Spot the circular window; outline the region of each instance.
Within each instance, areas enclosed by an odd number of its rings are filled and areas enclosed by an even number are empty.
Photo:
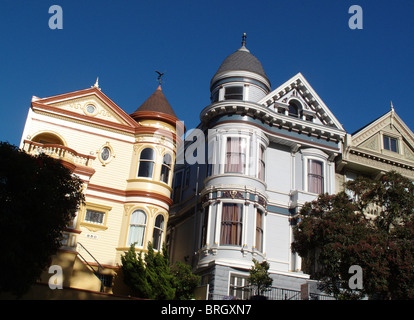
[[[96,107],[94,105],[90,104],[89,103],[86,107],[86,112],[90,114],[94,114],[96,110]]]
[[[102,147],[101,154],[101,159],[104,161],[108,161],[111,155],[111,151],[109,147],[104,147],[103,149]]]

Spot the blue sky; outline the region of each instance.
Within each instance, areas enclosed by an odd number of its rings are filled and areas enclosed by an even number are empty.
[[[18,145],[20,140],[32,96],[45,97],[87,88],[94,84],[97,76],[103,92],[128,113],[132,113],[157,87],[155,70],[166,71],[163,91],[178,116],[189,130],[198,124],[200,111],[209,104],[209,82],[224,59],[240,47],[242,33],[247,32],[247,48],[261,61],[274,89],[300,71],[310,84],[350,134],[388,111],[392,100],[397,113],[410,128],[414,131],[412,88],[414,84],[412,77],[414,66],[414,0],[354,0],[259,0],[253,1],[231,0],[119,1],[0,0],[0,140]],[[52,30],[47,26],[51,15],[48,11],[51,5],[60,5],[63,11],[63,30]],[[351,5],[359,5],[363,10],[363,30],[350,30],[348,21],[352,15],[347,12]]]

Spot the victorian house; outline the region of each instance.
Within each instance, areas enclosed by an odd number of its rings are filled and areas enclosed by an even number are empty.
[[[203,283],[212,297],[235,296],[245,299],[243,291],[237,289],[245,285],[253,259],[269,262],[273,286],[298,290],[302,284],[308,282],[309,276],[301,271],[301,262],[299,257],[291,252],[292,232],[291,217],[295,215],[304,203],[315,199],[319,193],[335,193],[335,158],[343,153],[342,142],[347,134],[342,126],[304,77],[299,73],[273,89],[261,63],[247,48],[244,39],[241,47],[225,59],[212,78],[210,84],[211,104],[200,111],[200,124],[194,132],[185,138],[184,161],[176,165],[173,187],[174,203],[170,210],[168,237],[171,260],[187,261],[202,278]],[[204,162],[187,160],[195,154],[204,154]],[[194,145],[196,140],[205,142],[205,149]]]
[[[93,291],[126,294],[118,274],[121,256],[133,243],[138,251],[146,252],[148,241],[152,242],[155,250],[159,250],[165,240],[169,209],[172,203],[171,196],[171,186],[177,147],[181,140],[180,137],[183,129],[160,87],[132,114],[128,114],[106,96],[97,83],[93,87],[77,91],[44,98],[33,97],[25,125],[20,147],[28,153],[33,155],[44,153],[59,160],[84,182],[85,203],[80,209],[72,224],[66,228],[61,249],[50,264],[63,267],[63,287],[67,289],[79,289]],[[48,297],[61,294],[63,290],[48,290]],[[42,280],[46,285],[51,275],[46,273]]]
[[[338,191],[344,190],[344,183],[359,176],[365,176],[374,179],[380,179],[386,172],[395,171],[408,178],[414,181],[414,134],[397,114],[391,102],[390,110],[370,123],[351,134],[346,134],[343,145],[343,153],[337,158],[336,171],[336,187]],[[378,213],[378,208],[373,207],[368,210],[367,214],[373,219]]]

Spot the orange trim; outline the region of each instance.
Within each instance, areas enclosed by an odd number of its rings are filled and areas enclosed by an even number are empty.
[[[177,118],[173,116],[163,113],[158,112],[142,111],[136,111],[130,115],[133,119],[137,121],[143,119],[147,119],[158,120],[166,122],[170,124],[175,127],[177,131],[180,136],[184,133],[185,129],[185,125]]]
[[[103,101],[109,106],[110,106],[115,113],[132,126],[136,125],[135,121],[121,108],[100,90],[97,88],[93,87],[89,88],[80,90],[72,92],[44,98],[38,100],[45,104],[49,104],[55,102],[72,98],[76,98],[76,97],[95,94],[98,97]]]
[[[139,126],[135,121],[134,127],[116,123],[104,119],[94,118],[74,112],[57,108],[58,107],[44,105],[40,103],[36,102],[32,102],[32,108],[35,112],[36,110],[52,113],[59,114],[73,119],[82,120],[88,123],[103,126],[112,129],[118,130],[129,133],[134,134],[151,134],[158,133],[165,136],[172,136],[173,140],[181,145],[182,141],[181,138],[176,133],[165,130],[165,129],[150,127]]]
[[[125,190],[127,191],[111,188],[93,184],[89,184],[88,187],[89,190],[97,191],[105,193],[107,193],[118,196],[129,197],[144,197],[149,198],[163,202],[169,206],[171,206],[173,202],[173,200],[163,195],[153,192],[149,191],[131,190]]]

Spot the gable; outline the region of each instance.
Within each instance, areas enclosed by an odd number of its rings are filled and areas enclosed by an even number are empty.
[[[41,98],[33,97],[31,106],[37,109],[67,117],[81,121],[91,122],[119,126],[136,127],[137,123],[125,112],[97,88],[92,88],[74,92],[45,98]]]
[[[128,125],[128,123],[117,114],[114,110],[98,97],[95,95],[91,95],[86,97],[76,98],[61,102],[49,104],[51,106],[64,110],[76,113],[85,116],[97,119],[100,119],[121,124]]]
[[[391,111],[376,120],[367,126],[359,130],[351,136],[352,141],[351,145],[359,150],[379,154],[384,157],[407,161],[411,162],[414,161],[414,136],[411,131],[392,109]],[[396,150],[389,150],[390,148],[386,146],[388,139],[392,139],[396,144]]]
[[[264,97],[259,103],[269,108],[274,108],[278,106],[288,108],[289,102],[294,99],[300,101],[303,113],[312,117],[313,118],[313,122],[319,124],[335,128],[340,130],[344,130],[342,126],[322,100],[316,93],[301,73],[299,73],[277,88]]]

